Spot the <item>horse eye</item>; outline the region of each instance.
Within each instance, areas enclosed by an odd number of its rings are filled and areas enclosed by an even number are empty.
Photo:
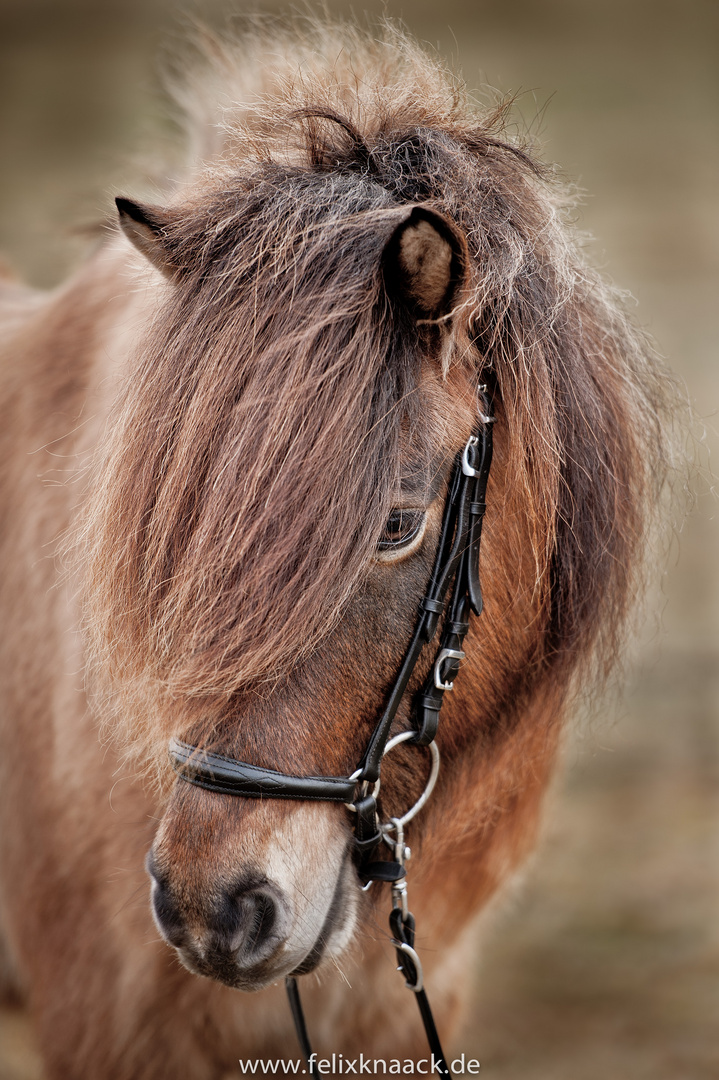
[[[420,510],[395,509],[391,513],[378,543],[378,549],[381,551],[396,550],[410,544],[424,527],[425,512]]]

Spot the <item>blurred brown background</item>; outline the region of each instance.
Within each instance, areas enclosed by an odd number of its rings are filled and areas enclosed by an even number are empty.
[[[637,315],[686,384],[707,429],[693,512],[673,545],[668,570],[657,588],[627,693],[619,709],[607,706],[588,728],[578,725],[568,740],[565,767],[549,800],[545,840],[528,873],[490,932],[472,1022],[458,1047],[478,1057],[487,1080],[701,1080],[719,1076],[719,529],[706,461],[716,435],[719,390],[716,321],[719,274],[718,3],[714,0],[442,0],[438,3],[389,0],[384,9],[456,62],[473,88],[486,83],[504,92],[519,92],[516,121],[537,133],[542,152],[588,192],[579,223],[595,235],[594,259],[638,300]],[[157,55],[179,33],[181,6],[166,0],[4,0],[0,4],[0,248],[17,271],[38,285],[52,286],[81,258],[84,242],[77,229],[109,212],[112,194],[147,192],[142,154],[172,137],[173,127],[158,90]],[[0,1018],[0,1079],[23,1080],[41,1077],[23,1014],[7,1010]],[[195,8],[210,22],[221,22],[230,5],[210,2]],[[379,11],[381,5],[355,0],[354,11]],[[348,13],[351,6],[329,1],[328,11]]]

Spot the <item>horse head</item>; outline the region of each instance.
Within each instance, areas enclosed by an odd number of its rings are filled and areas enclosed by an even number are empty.
[[[491,378],[497,422],[495,461],[489,483],[482,567],[486,611],[470,621],[461,676],[444,709],[438,741],[444,764],[428,815],[412,839],[431,877],[428,837],[442,833],[446,859],[462,851],[473,865],[456,876],[465,909],[475,910],[525,848],[569,689],[594,656],[613,656],[630,589],[652,469],[645,445],[656,437],[656,385],[647,374],[644,346],[567,242],[551,188],[527,154],[469,121],[426,127],[383,115],[381,123],[309,109],[287,120],[305,131],[301,148],[290,162],[268,154],[206,178],[163,208],[118,200],[122,230],[151,267],[152,314],[111,423],[86,517],[88,624],[94,670],[114,732],[169,782],[168,738],[286,774],[349,776],[355,769],[398,672],[432,571],[453,464],[479,421],[483,383]],[[229,797],[174,779],[148,860],[156,925],[190,970],[251,990],[338,957],[351,941],[364,904],[353,857],[350,814],[341,803]],[[389,757],[382,776],[383,814],[401,814],[423,790],[428,752],[404,744]],[[434,660],[425,649],[395,718],[395,731],[412,729],[413,702]]]

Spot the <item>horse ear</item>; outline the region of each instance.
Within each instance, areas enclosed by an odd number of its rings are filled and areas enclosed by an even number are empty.
[[[171,222],[171,216],[167,211],[159,207],[144,205],[119,196],[115,201],[119,215],[119,223],[125,235],[140,253],[144,256],[166,277],[173,280],[178,276],[178,268],[172,257],[172,252],[167,234],[167,229]]]
[[[434,320],[447,316],[452,310],[467,276],[468,256],[466,241],[453,224],[443,215],[422,206],[416,206],[407,211],[406,216],[395,229],[384,249],[384,276],[388,291],[395,294],[408,305],[418,318]]]

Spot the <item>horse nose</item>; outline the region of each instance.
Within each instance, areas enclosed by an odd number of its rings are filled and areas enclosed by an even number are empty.
[[[178,948],[187,943],[188,935],[185,922],[178,904],[172,891],[165,880],[156,873],[151,856],[147,858],[147,870],[151,879],[151,902],[153,915],[157,926],[165,940],[170,944]]]
[[[209,897],[196,899],[191,910],[181,902],[166,879],[156,871],[152,861],[148,859],[148,869],[152,882],[152,908],[158,928],[167,942],[178,949],[189,948],[195,953],[201,953],[208,964],[231,962],[239,968],[248,969],[266,959],[284,942],[289,921],[288,905],[279,890],[266,880],[244,878],[223,889],[215,889]]]
[[[221,953],[232,954],[238,966],[248,968],[271,955],[285,938],[281,928],[286,914],[286,904],[279,892],[268,883],[252,884],[241,882],[223,894],[214,907],[209,926],[214,935],[213,945]]]

